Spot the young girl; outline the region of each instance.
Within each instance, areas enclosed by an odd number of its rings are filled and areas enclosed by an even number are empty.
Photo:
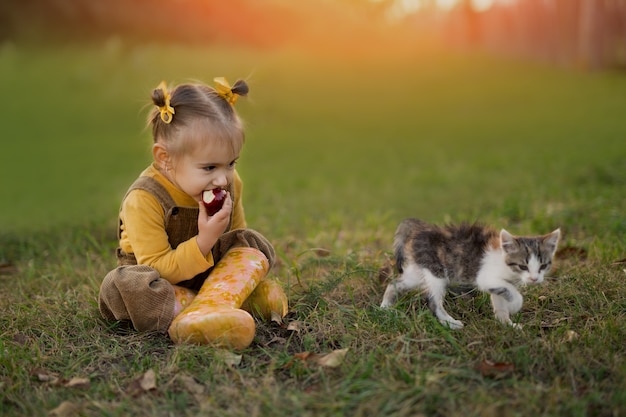
[[[251,314],[269,320],[274,313],[282,317],[287,313],[287,298],[279,282],[265,278],[275,259],[273,246],[259,233],[247,228],[242,201],[242,182],[235,168],[244,142],[244,134],[241,122],[233,107],[238,97],[246,95],[249,89],[245,82],[237,81],[232,88],[224,78],[215,78],[215,88],[200,84],[182,84],[169,91],[164,82],[151,93],[155,107],[149,117],[154,143],[152,147],[153,162],[130,187],[123,200],[119,215],[119,247],[117,251],[118,267],[106,275],[100,288],[99,309],[105,320],[129,320],[136,330],[167,332],[173,341],[215,345],[239,349],[247,348],[254,338],[255,324]],[[227,190],[227,196],[221,209],[210,216],[202,202],[203,192],[218,188]]]

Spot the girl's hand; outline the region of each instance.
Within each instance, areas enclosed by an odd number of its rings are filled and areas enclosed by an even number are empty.
[[[198,202],[200,210],[198,220],[198,229],[197,244],[204,256],[207,256],[219,238],[224,232],[228,226],[233,206],[233,203],[229,192],[228,192],[222,208],[212,216],[209,216],[202,201]]]

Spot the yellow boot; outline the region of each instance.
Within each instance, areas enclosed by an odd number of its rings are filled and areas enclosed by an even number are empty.
[[[264,319],[268,321],[272,319],[272,313],[276,314],[281,318],[287,314],[288,310],[288,302],[287,297],[281,285],[278,281],[271,279],[263,279],[249,297],[245,301],[241,308],[255,316]]]
[[[196,292],[188,288],[183,287],[176,285],[172,285],[174,290],[175,298],[174,313],[174,317],[180,314],[193,300],[197,294]]]
[[[191,304],[176,316],[169,328],[168,332],[172,340],[177,343],[186,342],[198,344],[207,344],[239,350],[248,347],[252,341],[256,330],[254,320],[250,314],[240,308],[264,277],[269,269],[269,262],[264,254],[257,249],[246,247],[238,247],[229,250],[215,266],[205,281]]]

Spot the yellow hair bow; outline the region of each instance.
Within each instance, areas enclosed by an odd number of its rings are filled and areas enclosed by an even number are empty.
[[[171,97],[167,89],[167,85],[166,85],[165,81],[162,81],[157,88],[162,90],[164,95],[164,100],[165,104],[162,106],[157,106],[160,112],[160,116],[162,121],[167,124],[171,123],[173,119],[173,115],[175,114],[175,110],[170,104]]]
[[[233,92],[231,87],[225,77],[220,77],[214,78],[215,85],[215,89],[218,95],[223,98],[233,106],[236,102],[239,94]]]

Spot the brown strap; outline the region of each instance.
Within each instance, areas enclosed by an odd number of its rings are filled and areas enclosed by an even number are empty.
[[[166,215],[176,204],[165,188],[154,178],[145,176],[141,176],[135,180],[135,182],[130,186],[122,200],[122,204],[130,192],[138,189],[147,191],[154,195],[162,207]],[[118,240],[121,236],[121,217],[119,220],[118,235]],[[121,206],[120,211],[121,213]]]
[[[175,206],[175,202],[164,187],[156,180],[154,178],[145,176],[139,176],[129,188],[123,198],[120,207],[120,214],[121,212],[123,203],[131,191],[139,189],[147,191],[156,197],[166,214]],[[124,252],[119,246],[116,250],[116,256],[118,261],[118,265],[133,265],[137,264],[134,254]],[[122,224],[121,216],[118,216],[118,221],[117,234],[118,240],[121,238]]]

